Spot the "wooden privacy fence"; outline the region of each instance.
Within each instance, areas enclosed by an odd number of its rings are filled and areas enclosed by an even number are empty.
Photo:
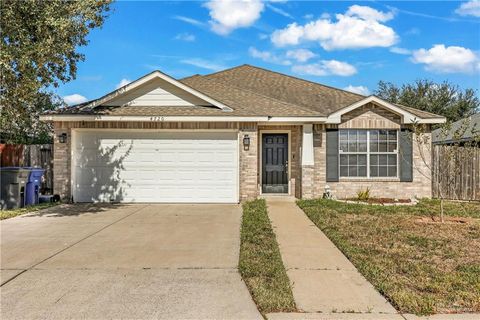
[[[446,145],[435,145],[433,149],[433,179],[432,184],[434,197],[439,198],[443,194],[444,199],[465,200],[480,200],[480,147],[458,147]]]
[[[53,193],[53,144],[29,145],[7,145],[0,145],[1,159],[0,166],[3,167],[13,166],[34,167],[39,167],[45,169],[45,172],[42,180],[41,191],[43,194]]]

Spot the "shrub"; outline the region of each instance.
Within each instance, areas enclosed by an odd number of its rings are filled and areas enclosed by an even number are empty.
[[[364,190],[361,190],[357,192],[357,200],[362,201],[368,201],[370,198],[370,190],[368,187]]]

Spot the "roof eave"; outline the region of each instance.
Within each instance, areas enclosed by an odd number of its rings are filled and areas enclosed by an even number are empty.
[[[91,121],[98,122],[111,121],[134,122],[261,122],[270,123],[274,122],[283,123],[324,123],[328,119],[325,117],[308,116],[290,117],[262,116],[180,116],[126,116],[104,115],[58,114],[49,114],[45,115],[41,115],[40,120],[48,122],[61,122],[84,121]]]

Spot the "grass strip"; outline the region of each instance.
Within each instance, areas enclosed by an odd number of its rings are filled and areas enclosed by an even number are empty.
[[[54,203],[49,202],[45,203],[42,203],[21,208],[5,210],[1,210],[0,213],[0,220],[8,219],[11,218],[28,213],[34,212],[51,207],[55,206],[59,204],[58,202]]]
[[[272,229],[270,221],[268,217],[266,202],[262,199],[246,202],[243,206],[243,215],[241,231],[241,242],[239,268],[241,274],[260,312],[263,314],[274,312],[291,312],[296,311],[296,308],[288,276],[282,261],[275,235]]]

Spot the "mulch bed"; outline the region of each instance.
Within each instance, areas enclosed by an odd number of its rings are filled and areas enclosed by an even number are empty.
[[[365,204],[377,204],[381,205],[390,204],[412,204],[412,201],[409,199],[403,199],[383,198],[371,198],[367,200],[363,200],[361,201],[355,198],[347,198],[346,201],[352,201],[356,203]]]

